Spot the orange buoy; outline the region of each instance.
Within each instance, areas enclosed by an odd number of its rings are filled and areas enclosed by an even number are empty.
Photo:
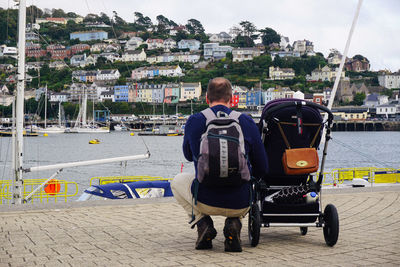
[[[52,179],[45,185],[44,190],[47,194],[54,195],[60,192],[61,186],[57,179]]]

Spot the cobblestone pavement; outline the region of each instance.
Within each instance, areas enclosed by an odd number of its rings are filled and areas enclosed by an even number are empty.
[[[247,265],[252,266],[352,266],[363,265],[398,266],[400,262],[400,186],[377,190],[355,190],[347,191],[331,190],[323,195],[323,205],[333,203],[338,209],[340,220],[340,233],[338,243],[332,248],[325,245],[321,228],[309,228],[307,236],[301,236],[298,228],[261,228],[260,245],[254,248],[249,245],[247,233],[247,217],[243,220],[242,239],[243,253],[225,253],[223,243],[224,239],[222,231],[224,218],[215,216],[215,223],[218,234],[213,243],[214,249],[206,251],[195,251],[194,246],[196,231],[189,228],[183,210],[173,199],[163,200],[137,200],[105,201],[101,204],[95,203],[39,206],[7,207],[0,208],[0,266],[192,266],[196,265],[221,266]]]

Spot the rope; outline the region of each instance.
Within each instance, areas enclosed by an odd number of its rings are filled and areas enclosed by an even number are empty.
[[[372,157],[368,154],[364,153],[345,143],[337,140],[335,139],[331,139],[333,142],[338,144],[360,155],[367,159],[371,162],[380,164],[382,166],[390,168],[393,166],[391,166],[387,163],[380,161],[373,157]]]

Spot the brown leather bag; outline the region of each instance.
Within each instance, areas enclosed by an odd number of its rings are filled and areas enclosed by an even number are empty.
[[[285,174],[290,175],[299,175],[312,173],[317,171],[319,166],[319,160],[317,150],[314,148],[298,148],[294,149],[286,149],[283,155],[282,159],[283,167]]]

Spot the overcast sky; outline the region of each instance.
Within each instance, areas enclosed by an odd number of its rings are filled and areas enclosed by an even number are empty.
[[[161,14],[178,23],[185,24],[188,19],[195,18],[202,23],[207,33],[216,33],[222,31],[227,31],[234,25],[238,25],[239,21],[247,20],[255,24],[257,28],[271,27],[279,33],[290,38],[291,43],[296,40],[307,39],[313,42],[316,52],[321,52],[327,57],[330,48],[337,48],[342,54],[355,12],[358,0],[219,0],[206,0],[202,1],[180,0],[85,0],[27,0],[28,6],[33,4],[41,8],[61,8],[67,12],[72,11],[82,15],[103,12],[110,16],[114,10],[125,20],[132,22],[134,12],[138,11],[149,17],[155,22],[155,17]],[[361,54],[370,60],[372,70],[388,69],[395,71],[400,70],[400,0],[364,0],[357,25],[352,40],[348,56],[352,57],[356,54]],[[11,0],[0,0],[1,7],[5,8],[14,2]]]

